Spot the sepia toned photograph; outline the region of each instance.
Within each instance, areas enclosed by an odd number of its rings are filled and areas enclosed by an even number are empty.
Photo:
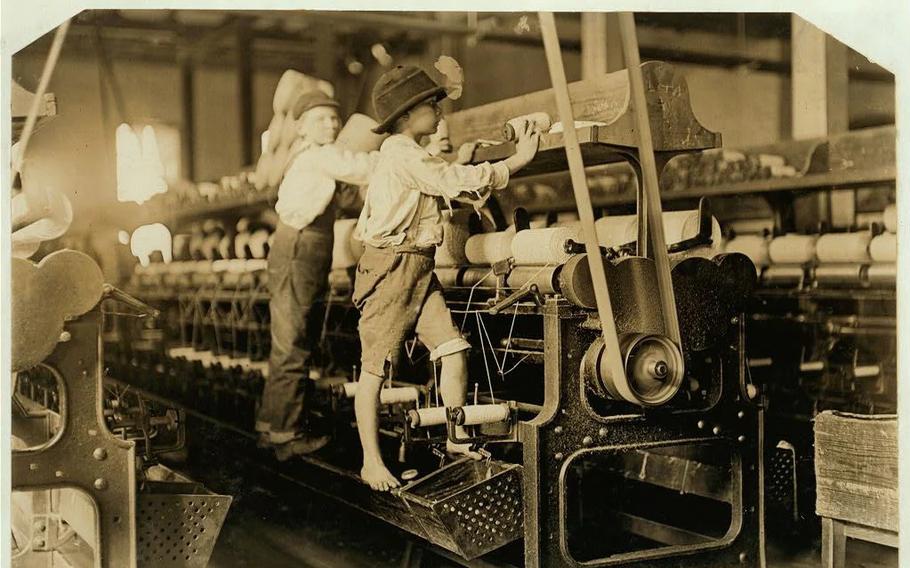
[[[898,137],[895,69],[805,16],[787,12],[509,12],[270,9],[89,9],[50,23],[13,53],[2,73],[8,100],[8,232],[2,230],[10,377],[3,392],[5,498],[1,565],[17,568],[599,568],[890,568],[899,566],[898,431]]]

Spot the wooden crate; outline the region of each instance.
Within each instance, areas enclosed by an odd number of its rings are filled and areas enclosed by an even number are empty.
[[[816,509],[819,516],[846,521],[860,525],[896,532],[898,528],[898,450],[897,419],[895,415],[859,415],[827,411],[818,415],[815,421],[815,465],[817,489]]]

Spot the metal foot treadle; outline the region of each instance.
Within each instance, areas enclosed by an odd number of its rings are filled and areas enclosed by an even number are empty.
[[[279,474],[283,479],[349,505],[469,560],[476,558],[521,538],[523,534],[522,466],[495,460],[477,461],[465,458],[448,464],[392,492],[374,492],[354,473],[313,456],[303,456],[294,463],[281,465]],[[272,470],[267,466],[259,464],[261,468]]]
[[[148,482],[144,483],[137,495],[138,552],[137,557],[139,567],[160,568],[173,567],[190,568],[207,566],[216,541],[232,501],[232,496],[215,494],[198,483],[190,482]]]
[[[427,539],[468,559],[476,558],[523,536],[522,502],[522,467],[517,465],[491,461],[485,463],[463,458],[405,486],[398,493],[424,528]]]

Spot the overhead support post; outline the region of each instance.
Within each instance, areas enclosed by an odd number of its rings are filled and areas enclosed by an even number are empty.
[[[792,138],[797,139],[825,137],[849,130],[848,97],[848,52],[847,47],[796,14],[792,15],[791,40]],[[797,228],[814,228],[821,223],[829,223],[834,226],[850,227],[855,221],[855,190],[841,190],[828,193],[822,192],[801,198],[797,210]]]
[[[574,123],[570,97],[553,12],[540,12],[539,17],[544,46],[560,120],[564,126],[563,137],[573,190],[582,227],[587,259],[589,264],[610,374],[616,378],[626,376],[622,361],[619,341],[606,279],[606,275],[595,228],[593,207],[584,169],[584,165]]]
[[[634,19],[632,12],[624,12],[619,15],[619,25],[625,63],[628,72],[635,126],[638,136],[639,146],[638,150],[643,180],[638,180],[642,187],[643,202],[639,203],[640,224],[639,237],[639,255],[653,258],[656,268],[662,315],[666,334],[676,345],[682,347],[678,319],[662,219],[662,209],[656,163],[647,105]]]
[[[236,38],[237,46],[237,73],[241,126],[241,157],[244,165],[254,164],[253,147],[253,100],[252,77],[251,42],[248,22],[241,19],[238,23]]]

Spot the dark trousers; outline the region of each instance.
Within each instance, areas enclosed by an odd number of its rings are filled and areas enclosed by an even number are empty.
[[[333,235],[331,229],[326,231],[309,227],[300,231],[279,222],[268,258],[268,282],[270,294],[271,342],[269,369],[257,415],[256,431],[268,432],[272,443],[283,443],[292,439],[305,429],[303,423],[307,390],[312,388],[308,377],[310,356],[320,331],[319,321],[315,321],[313,305],[325,292],[332,259]]]

